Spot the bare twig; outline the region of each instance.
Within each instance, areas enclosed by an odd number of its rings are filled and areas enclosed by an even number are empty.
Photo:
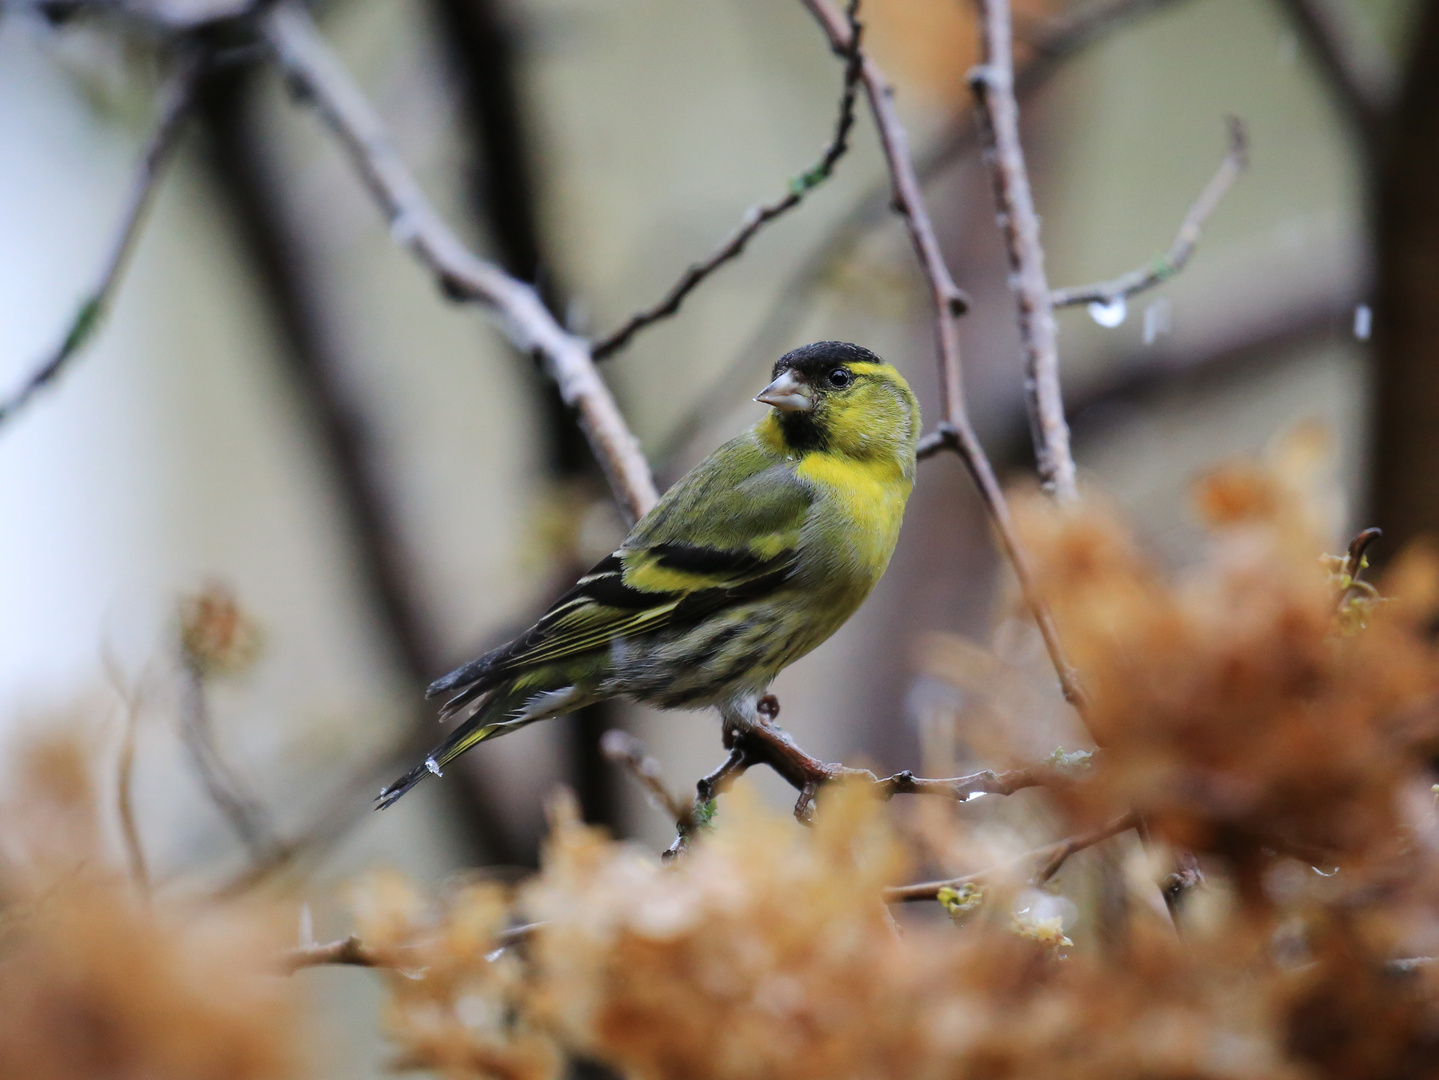
[[[344,939],[329,943],[303,946],[290,950],[283,955],[280,966],[284,974],[292,974],[302,969],[323,966],[352,966],[378,968],[405,968],[403,956],[397,956],[366,946],[358,936],[352,935]],[[506,949],[524,942],[546,924],[540,923],[529,923],[508,928],[491,940],[486,956],[491,957]]]
[[[117,660],[106,650],[101,656],[108,680],[121,702],[124,715],[124,728],[116,764],[116,791],[117,809],[130,877],[142,896],[148,898],[151,891],[151,882],[143,844],[134,810],[133,785],[137,730],[143,703],[143,693],[141,685],[129,686]]]
[[[647,326],[677,313],[685,298],[707,278],[722,266],[742,254],[750,239],[768,224],[798,206],[809,192],[829,178],[836,164],[848,149],[848,140],[854,122],[856,93],[861,71],[861,26],[857,19],[859,0],[850,0],[846,13],[849,29],[849,45],[839,52],[846,58],[844,82],[834,135],[818,161],[798,177],[791,180],[787,194],[779,200],[752,207],[745,215],[739,227],[707,258],[690,266],[659,302],[633,315],[618,329],[595,342],[591,351],[595,360],[604,360],[626,346],[635,334]]]
[[[346,149],[354,166],[385,215],[394,238],[434,274],[447,297],[480,303],[491,311],[515,347],[538,354],[548,375],[554,380],[566,404],[577,410],[582,428],[621,506],[636,520],[658,500],[649,466],[610,392],[593,363],[588,343],[560,327],[533,288],[470,252],[439,215],[402,160],[382,120],[321,39],[308,15],[297,7],[284,3],[262,17],[262,31],[294,87],[315,107]]]
[[[286,847],[275,834],[267,811],[225,759],[215,741],[212,718],[210,713],[204,671],[189,656],[182,665],[183,681],[181,692],[181,737],[206,793],[248,850],[253,861],[262,862],[269,860]]]
[[[325,944],[302,946],[289,951],[282,957],[281,968],[286,975],[306,968],[337,965],[343,966],[382,967],[390,966],[391,961],[363,944],[358,936],[352,935],[344,939]]]
[[[155,124],[139,160],[126,207],[112,247],[92,289],[80,302],[59,344],[8,398],[0,402],[0,426],[13,419],[39,392],[54,382],[90,341],[108,313],[109,305],[127,267],[166,161],[175,146],[184,121],[191,108],[204,61],[198,54],[182,57],[161,91]]]
[[[931,292],[938,342],[943,419],[937,432],[921,446],[930,453],[945,447],[956,452],[969,470],[989,512],[1004,551],[1016,573],[1022,595],[1038,625],[1067,700],[1081,709],[1084,697],[1080,682],[1062,647],[1051,614],[1035,586],[1024,551],[1013,526],[1006,500],[993,468],[973,428],[965,400],[962,367],[956,319],[967,309],[967,302],[949,272],[925,204],[919,177],[910,153],[907,135],[894,106],[892,84],[871,57],[862,51],[862,77],[890,175],[894,207],[904,220]],[[842,52],[850,47],[849,29],[841,13],[827,0],[801,0],[827,32],[833,48]]]
[[[1146,265],[1107,282],[1056,290],[1051,293],[1051,303],[1055,308],[1092,303],[1109,304],[1156,286],[1168,280],[1184,268],[1195,249],[1205,222],[1236,179],[1247,166],[1247,140],[1243,123],[1236,117],[1229,117],[1229,145],[1219,168],[1187,213],[1169,250]]]
[[[1060,385],[1056,329],[1039,236],[1039,227],[1019,133],[1019,112],[1016,97],[1008,0],[979,0],[984,62],[972,71],[969,81],[976,98],[985,153],[1010,262],[1025,369],[1025,385],[1040,481],[1061,503],[1077,499],[1076,477]]]
[[[691,809],[683,804],[664,784],[658,760],[646,754],[643,744],[639,739],[619,729],[610,729],[601,739],[601,751],[607,759],[625,767],[651,795],[653,800],[679,828],[681,833],[692,826]]]
[[[887,177],[862,194],[775,294],[769,308],[756,330],[684,415],[676,419],[655,458],[662,472],[665,461],[674,458],[715,415],[715,402],[743,383],[734,376],[756,363],[756,359],[780,351],[817,293],[853,254],[858,244],[891,209],[890,182]],[[1027,43],[1037,54],[1016,73],[1016,91],[1021,97],[1045,84],[1065,63],[1116,30],[1144,16],[1175,7],[1185,0],[1097,0],[1044,24]],[[965,107],[946,126],[943,135],[916,158],[915,172],[924,187],[965,157],[978,144],[971,108]],[[931,454],[945,448],[939,436],[932,436]]]
[[[994,877],[1012,876],[1017,869],[1034,864],[1036,868],[1028,880],[1033,884],[1042,884],[1054,876],[1070,856],[1135,826],[1136,816],[1132,813],[1126,813],[1095,829],[1031,851],[1008,863],[959,877],[894,887],[884,890],[884,899],[889,903],[934,900],[942,888],[957,888],[967,884],[979,883]]]

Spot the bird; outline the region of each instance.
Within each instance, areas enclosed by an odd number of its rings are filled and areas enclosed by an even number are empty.
[[[376,801],[382,809],[480,742],[603,700],[623,697],[667,709],[718,708],[726,722],[744,727],[757,721],[756,704],[778,672],[828,639],[859,607],[890,563],[914,480],[921,421],[918,401],[900,372],[866,347],[824,340],[792,350],[775,362],[771,381],[754,399],[770,409],[752,428],[718,448],[674,484],[625,538],[521,635],[431,683],[426,697],[449,695],[439,719],[460,722],[424,761],[382,790]]]

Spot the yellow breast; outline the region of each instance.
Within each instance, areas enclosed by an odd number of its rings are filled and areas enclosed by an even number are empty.
[[[856,569],[872,583],[883,573],[894,550],[906,502],[913,485],[897,461],[867,460],[813,451],[803,457],[796,474],[823,491],[836,519],[837,535],[825,538],[832,544],[847,550]]]

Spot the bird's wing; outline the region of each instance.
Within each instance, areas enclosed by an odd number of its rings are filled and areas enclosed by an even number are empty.
[[[691,624],[731,605],[767,594],[788,578],[797,561],[800,536],[814,495],[786,463],[756,459],[756,448],[730,444],[676,484],[635,529],[619,549],[599,563],[519,638],[433,684],[431,695],[465,687],[463,698],[530,668],[607,647],[616,638],[650,633],[667,626]]]

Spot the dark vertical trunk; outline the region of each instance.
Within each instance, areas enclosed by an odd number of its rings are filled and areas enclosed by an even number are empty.
[[[476,158],[471,186],[474,209],[490,236],[501,264],[516,277],[535,284],[553,311],[560,312],[563,294],[545,258],[516,47],[516,35],[500,0],[432,0],[436,20],[457,84]],[[612,772],[598,750],[601,735],[614,721],[613,708],[599,704],[557,721],[568,726],[568,777],[588,821],[613,827],[618,824]],[[599,479],[583,435],[551,384],[536,374],[535,388],[546,417],[551,469],[558,480]],[[576,575],[588,568],[573,567]]]
[[[1404,543],[1420,535],[1439,537],[1439,2],[1429,1],[1416,20],[1410,57],[1379,164],[1376,189],[1376,255],[1374,449],[1370,519],[1386,531],[1385,553],[1392,554]]]
[[[313,442],[326,458],[356,562],[359,583],[404,677],[415,686],[416,700],[439,664],[434,638],[412,588],[399,528],[380,478],[380,468],[367,451],[364,421],[349,401],[338,374],[339,359],[328,354],[294,240],[294,223],[285,220],[263,144],[252,122],[256,71],[229,69],[208,79],[198,101],[198,117],[206,134],[215,185],[275,326],[282,362],[311,427]],[[442,785],[456,801],[476,842],[474,857],[511,864],[524,858],[504,832],[486,791],[476,785]],[[420,717],[427,729],[433,721]]]

